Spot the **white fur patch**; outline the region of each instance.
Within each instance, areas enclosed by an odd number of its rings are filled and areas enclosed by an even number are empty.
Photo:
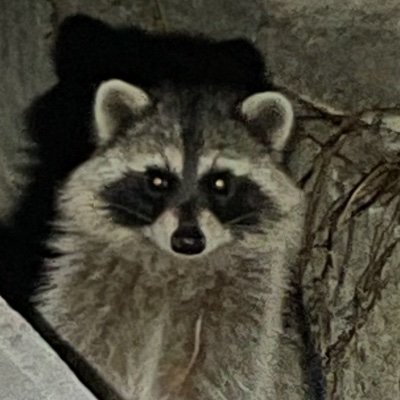
[[[164,153],[167,159],[168,165],[172,172],[180,176],[182,176],[184,160],[183,157],[182,152],[177,149],[176,147],[168,146],[164,149]]]
[[[208,210],[202,210],[199,215],[198,220],[199,226],[203,233],[206,239],[206,250],[201,254],[206,254],[228,243],[233,239],[229,231],[223,227],[213,214]]]
[[[293,180],[279,168],[276,167],[268,155],[266,155],[252,171],[249,175],[249,178],[253,180],[260,185],[261,189],[278,204],[281,212],[284,213],[288,212],[296,205],[304,202],[304,196],[302,191],[297,186]]]
[[[251,167],[249,159],[244,158],[236,159],[228,158],[223,156],[219,150],[209,152],[206,156],[202,156],[199,158],[198,169],[198,175],[201,176],[213,169],[226,169],[231,170],[233,174],[238,175],[236,176],[247,175],[251,171]]]
[[[174,253],[171,248],[171,238],[173,233],[178,227],[179,222],[178,218],[177,213],[170,209],[169,209],[164,212],[161,215],[151,226],[144,228],[144,232],[145,236],[152,240],[158,247],[170,253]]]
[[[174,209],[170,209],[162,213],[155,223],[148,227],[145,227],[143,231],[146,237],[153,241],[158,247],[179,258],[188,258],[188,256],[176,253],[171,249],[171,238],[174,232],[178,228],[179,222],[178,213]],[[197,258],[205,255],[231,241],[232,239],[230,232],[224,228],[210,211],[206,210],[202,210],[198,217],[198,224],[206,239],[206,247],[204,251],[197,255],[191,255],[190,258]]]

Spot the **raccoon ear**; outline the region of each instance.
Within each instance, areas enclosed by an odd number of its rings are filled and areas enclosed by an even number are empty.
[[[94,110],[94,115],[97,134],[97,143],[101,146],[107,143],[134,120],[142,115],[147,108],[151,105],[151,101],[148,95],[141,89],[137,87],[120,80],[114,79],[102,83],[97,90],[95,97]]]
[[[250,131],[272,150],[279,151],[283,150],[290,136],[294,120],[294,115],[292,106],[289,100],[283,94],[276,92],[263,92],[252,95],[243,101],[240,107],[241,113],[249,127]]]

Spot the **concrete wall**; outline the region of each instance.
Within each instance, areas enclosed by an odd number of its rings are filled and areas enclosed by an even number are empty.
[[[6,400],[96,400],[91,394],[78,380],[69,369],[47,345],[37,333],[16,313],[8,307],[6,303],[0,298],[0,399]]]

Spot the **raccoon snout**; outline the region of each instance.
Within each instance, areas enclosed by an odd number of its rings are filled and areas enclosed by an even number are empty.
[[[194,225],[184,225],[177,228],[173,234],[171,238],[171,246],[173,250],[177,253],[188,255],[194,255],[199,254],[205,249],[206,245],[206,240],[204,235],[198,227]]]

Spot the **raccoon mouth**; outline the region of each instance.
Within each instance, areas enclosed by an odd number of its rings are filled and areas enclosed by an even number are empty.
[[[177,229],[173,234],[171,238],[171,247],[174,252],[179,254],[188,255],[196,255],[201,253],[205,250],[206,246],[206,240],[204,235],[198,227],[194,226],[182,226]]]

